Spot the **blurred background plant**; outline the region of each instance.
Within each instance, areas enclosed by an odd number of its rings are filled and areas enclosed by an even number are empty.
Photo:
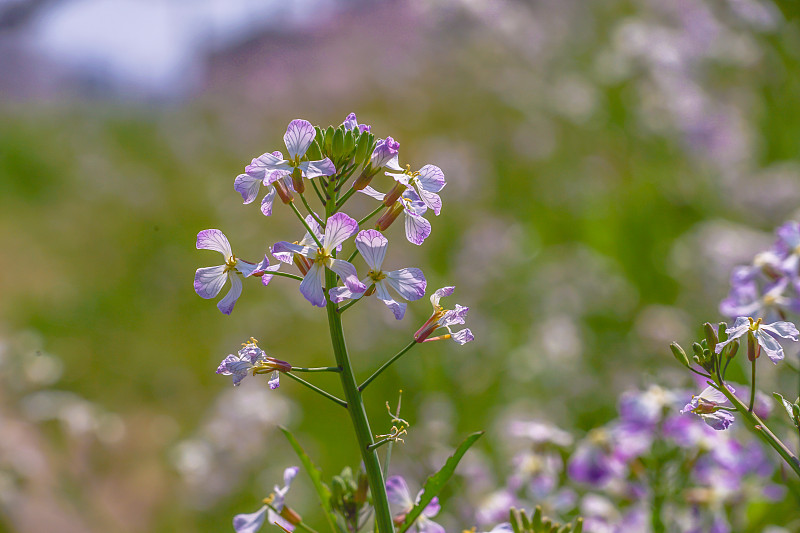
[[[772,228],[800,214],[800,30],[797,4],[784,0],[680,0],[399,1],[195,2],[137,2],[122,0],[0,1],[0,339],[0,527],[15,531],[224,531],[233,514],[253,509],[294,460],[275,425],[287,423],[326,473],[357,466],[358,458],[339,445],[341,414],[292,382],[271,393],[256,379],[234,390],[212,373],[228,349],[255,335],[274,357],[326,361],[330,341],[305,335],[309,320],[320,320],[288,284],[277,284],[262,298],[244,296],[229,320],[194,294],[190,277],[201,261],[193,245],[198,227],[236,228],[236,249],[261,250],[290,229],[288,219],[256,219],[241,204],[232,180],[253,157],[278,144],[285,124],[296,117],[337,125],[349,111],[400,141],[414,168],[433,161],[446,172],[445,208],[425,250],[413,250],[432,287],[453,281],[470,312],[475,341],[456,351],[448,342],[389,371],[367,395],[371,417],[378,416],[403,383],[404,416],[412,431],[393,454],[394,468],[417,486],[441,464],[464,433],[489,429],[460,469],[461,479],[443,492],[440,522],[450,531],[473,526],[477,499],[502,486],[511,460],[507,420],[549,420],[576,436],[610,423],[619,394],[656,381],[666,387],[693,388],[666,348],[671,341],[697,337],[695,325],[715,318],[733,265],[748,263],[772,242]],[[405,341],[392,318],[358,305],[348,319],[353,357],[377,364]],[[787,492],[773,514],[737,532],[787,525],[793,496]],[[796,376],[784,369],[760,377],[777,381],[776,390],[796,390]],[[312,493],[304,480],[291,489],[299,502]]]

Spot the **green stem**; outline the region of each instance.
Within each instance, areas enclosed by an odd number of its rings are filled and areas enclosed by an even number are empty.
[[[326,201],[322,194],[321,193],[319,188],[314,179],[310,180],[310,181],[315,192],[321,204],[325,205]]]
[[[394,443],[390,442],[387,447],[384,460],[384,472],[388,474],[390,463],[393,444]],[[397,408],[394,417],[398,419],[400,415],[402,396],[402,390],[400,390],[399,393]],[[387,409],[388,407],[388,401],[387,403]]]
[[[321,226],[324,230],[326,226],[313,211],[305,197],[301,192],[299,195],[301,200],[308,212],[320,226]]]
[[[284,373],[286,376],[298,382],[329,399],[341,406],[347,408],[348,406],[347,402],[346,402],[316,386],[289,372],[290,373]]]
[[[416,340],[412,340],[411,342],[379,368],[357,388],[359,391],[363,391],[367,386],[385,370],[392,364],[417,344]]]
[[[381,203],[378,207],[363,218],[360,220],[358,222],[359,227],[371,218],[380,212],[385,206]]]
[[[337,307],[337,312],[340,313],[340,314],[359,301],[361,300],[359,299],[355,299],[353,300],[352,300],[346,304],[338,308]]]
[[[371,450],[376,450],[383,445],[389,443],[393,442],[395,439],[391,438],[386,438],[375,442],[374,444],[368,445],[368,449]]]
[[[356,191],[356,189],[350,188],[336,203],[336,210],[338,211],[346,202]]]
[[[751,378],[750,397],[748,409],[748,413],[753,413],[755,399],[756,383],[756,359],[754,358],[751,362]]]
[[[361,454],[369,484],[375,515],[375,526],[378,533],[394,533],[394,526],[387,496],[383,474],[377,452],[368,448],[374,444],[372,433],[361,394],[358,387],[348,354],[340,315],[337,311],[337,306],[328,300],[326,306],[333,351],[337,365],[343,369],[339,374]],[[326,293],[337,284],[336,273],[326,269],[325,276]],[[336,210],[335,200],[328,200],[326,207],[326,217],[331,216]],[[329,182],[329,192],[331,187]]]
[[[347,261],[351,263],[358,254],[359,254],[359,250],[356,248],[348,258]]]
[[[287,277],[287,278],[294,279],[300,281],[302,281],[304,278],[300,276],[288,273],[277,271],[273,271],[266,274],[269,275]]]
[[[339,367],[295,367],[291,367],[291,371],[308,372],[341,372],[342,369]]]
[[[319,248],[323,248],[323,246],[319,239],[304,218],[295,205],[293,201],[288,204],[290,206],[296,215],[302,223],[308,232],[313,238],[315,242]]]
[[[751,428],[768,444],[779,453],[784,460],[800,478],[800,461],[777,436],[775,436],[758,416],[747,408],[721,381],[717,381],[717,387],[747,420]]]
[[[308,533],[316,533],[318,532],[306,524],[302,520],[301,519],[299,523],[294,524],[297,528],[305,531]],[[281,514],[272,504],[266,503],[267,507],[280,516]]]

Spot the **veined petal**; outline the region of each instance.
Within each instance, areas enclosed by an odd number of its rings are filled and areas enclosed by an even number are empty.
[[[436,290],[431,296],[430,299],[431,303],[434,307],[438,307],[441,298],[446,297],[452,295],[455,289],[455,286],[448,286]]]
[[[388,241],[384,235],[377,230],[372,229],[359,232],[355,239],[355,245],[369,267],[376,272],[380,270],[385,257]]]
[[[423,510],[423,514],[417,519],[416,528],[418,533],[445,533],[444,527],[429,518],[425,515]]]
[[[442,206],[441,198],[438,194],[424,190],[425,189],[420,188],[418,192],[421,199],[425,206],[432,210],[437,217],[440,214]]]
[[[220,266],[208,267],[197,269],[194,281],[194,288],[198,295],[205,299],[209,299],[218,295],[225,283],[227,276],[225,269],[225,264]]]
[[[326,157],[326,159],[314,161],[305,161],[300,163],[300,167],[303,174],[306,178],[312,178],[322,176],[330,176],[336,173],[336,168],[330,159]]]
[[[466,344],[468,342],[474,340],[474,336],[469,328],[465,328],[451,334],[452,340],[460,345]]]
[[[314,217],[309,214],[305,217],[305,221],[308,226],[313,230],[314,234],[319,241],[323,241],[324,236],[323,235],[321,227]],[[306,246],[317,247],[316,242],[310,233],[307,230],[302,240],[301,238],[300,244]]]
[[[287,160],[284,160],[281,153],[276,151],[272,153],[265,153],[258,157],[252,160],[251,164],[246,167],[245,172],[255,177],[266,177],[266,171],[282,170],[287,172],[291,172],[293,168],[289,165]],[[263,169],[264,175],[260,174]]]
[[[318,248],[315,246],[305,246],[285,241],[279,241],[272,246],[272,255],[281,260],[276,253],[289,252],[294,253],[298,253],[308,258],[315,259],[317,255]],[[289,261],[283,261],[286,262],[291,262],[291,258]]]
[[[326,223],[326,227],[323,242],[323,246],[326,250],[331,251],[342,243],[358,231],[358,224],[354,219],[342,212],[338,212],[329,218]]]
[[[386,273],[386,282],[405,299],[409,301],[414,301],[424,296],[427,284],[426,280],[422,271],[418,268],[406,268]]]
[[[196,249],[207,249],[220,252],[225,258],[226,260],[233,255],[231,249],[229,242],[225,235],[219,229],[208,229],[198,233],[196,245]]]
[[[271,390],[277,389],[279,386],[279,377],[280,373],[277,371],[273,371],[270,376],[270,377],[268,381],[268,385]]]
[[[400,476],[391,476],[386,481],[386,491],[389,502],[402,508],[404,513],[413,508],[414,503],[411,499],[408,487],[404,479]]]
[[[442,190],[446,184],[444,175],[441,169],[434,165],[429,164],[421,168],[417,178],[420,184],[420,188],[428,192],[437,193]]]
[[[348,287],[344,286],[345,287],[335,287],[329,290],[329,297],[333,303],[339,303],[347,299],[360,299],[364,295],[365,291],[351,291]],[[362,279],[361,283],[366,285],[368,278]]]
[[[351,291],[357,292],[359,291],[363,292],[366,291],[366,286],[358,279],[355,267],[350,263],[344,260],[334,259],[331,258],[327,260],[326,266],[337,274]]]
[[[313,141],[316,135],[315,129],[311,123],[305,120],[299,119],[294,119],[288,126],[285,134],[284,139],[290,159],[294,159],[295,157],[304,155]]]
[[[398,302],[393,299],[389,293],[386,286],[385,281],[380,281],[375,284],[376,292],[376,297],[386,305],[393,313],[397,320],[401,320],[404,316],[408,304]]]
[[[458,304],[455,304],[455,309],[446,311],[439,321],[440,326],[446,327],[458,324],[464,324],[469,308]]]
[[[260,264],[255,264],[250,262],[239,259],[237,259],[236,264],[236,270],[241,273],[245,277],[250,277],[253,273],[258,272],[259,267],[264,266],[264,267],[269,265],[269,261],[266,255]],[[262,264],[266,261],[266,265]]]
[[[229,270],[228,275],[231,282],[231,288],[224,298],[218,302],[217,306],[223,314],[230,315],[236,302],[241,295],[242,291],[242,281],[236,274]]]
[[[272,208],[275,196],[277,192],[274,186],[270,185],[267,193],[262,200],[260,208],[262,213],[266,216],[270,216],[272,212]]]
[[[733,326],[725,330],[728,335],[728,340],[721,342],[716,345],[715,352],[719,354],[723,348],[734,340],[746,334],[750,326],[750,320],[746,317],[737,317]]]
[[[753,332],[758,341],[758,344],[763,348],[767,355],[773,363],[778,364],[776,363],[784,358],[784,353],[783,349],[776,339],[770,335],[761,328]]]
[[[725,410],[721,410],[708,414],[701,414],[700,416],[704,422],[715,430],[724,430],[731,426],[735,419],[732,413]]]
[[[262,178],[254,177],[246,173],[236,176],[234,184],[234,189],[241,194],[244,204],[248,204],[254,201],[258,193],[263,180]]]
[[[318,307],[324,307],[326,303],[325,295],[323,286],[324,282],[324,270],[319,263],[314,263],[305,276],[299,287],[300,291],[309,302]]]
[[[266,505],[264,505],[257,511],[253,513],[236,515],[233,519],[233,526],[236,533],[254,533],[261,528],[266,518],[268,509]]]
[[[425,508],[422,514],[427,517],[431,518],[437,515],[441,510],[438,497],[434,497],[431,501]],[[421,497],[422,491],[420,491],[417,498],[417,502]]]
[[[275,272],[280,269],[280,265],[278,264],[273,266],[269,266],[264,269],[264,273],[261,277],[262,283],[265,286],[267,286],[273,278],[274,276],[267,272]]]
[[[383,201],[386,195],[383,193],[381,193],[370,186],[366,186],[364,189],[357,191],[380,201]]]
[[[794,341],[798,341],[798,336],[800,333],[793,323],[784,321],[780,321],[767,325],[761,325],[759,329],[767,331],[777,336],[790,339]]]
[[[400,155],[396,154],[385,164],[385,167],[395,171],[399,171],[402,172],[403,170],[399,163],[399,156]]]
[[[431,232],[431,224],[423,217],[405,210],[405,231],[407,239],[410,242],[417,245],[421,245]]]

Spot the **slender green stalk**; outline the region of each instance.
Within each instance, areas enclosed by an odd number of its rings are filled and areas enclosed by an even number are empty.
[[[411,342],[379,368],[357,388],[359,391],[363,391],[367,386],[385,370],[392,364],[396,361],[417,344],[416,340],[412,340]]]
[[[387,447],[384,460],[384,472],[388,474],[391,457],[392,450],[393,446],[393,442],[390,442]],[[402,390],[400,390],[399,393],[397,408],[394,417],[399,419],[401,407],[402,394]],[[387,409],[388,407],[388,401],[387,403]]]
[[[336,203],[336,208],[337,210],[341,208],[344,204],[356,191],[356,189],[351,188],[342,196],[338,200]]]
[[[363,218],[360,220],[358,222],[359,227],[371,218],[380,212],[385,206],[381,203],[378,207]]]
[[[383,445],[389,443],[393,442],[395,439],[391,438],[385,438],[383,439],[375,442],[374,444],[368,445],[368,449],[371,450],[376,450]]]
[[[308,533],[319,533],[309,526],[305,524],[301,519],[300,521],[294,525],[299,529],[306,531]],[[283,514],[277,510],[274,506],[269,503],[266,503],[267,507],[268,507],[274,512],[279,515]],[[264,501],[269,501],[268,499]],[[280,525],[279,527],[283,529]]]
[[[300,193],[299,195],[302,201],[308,212],[320,226],[324,229],[326,225],[319,218],[314,212],[308,203],[304,195],[305,194]]]
[[[775,436],[758,416],[747,408],[721,381],[717,381],[717,387],[745,418],[757,434],[761,436],[763,440],[779,453],[784,460],[794,471],[800,477],[800,461],[777,436]]]
[[[271,272],[265,275],[271,275],[285,277],[296,280],[301,281],[304,279],[303,277],[289,273],[282,272],[278,271]]]
[[[311,179],[310,182],[321,204],[325,205],[326,201],[321,192],[315,180]]]
[[[288,373],[284,373],[284,375],[298,382],[343,407],[348,408],[348,403],[316,386],[289,372]]]
[[[755,399],[756,383],[756,359],[754,358],[751,362],[751,377],[750,398],[748,408],[748,412],[753,413]]]
[[[315,242],[319,248],[324,248],[321,242],[304,218],[297,208],[294,204],[294,202],[290,202],[288,205],[292,208],[293,211],[302,223],[308,232],[313,238]]]
[[[359,299],[354,299],[356,300],[352,300],[346,304],[338,308],[337,307],[337,312],[341,314],[342,313],[350,307],[352,306],[359,301],[361,300]]]
[[[348,354],[340,315],[337,311],[337,306],[328,299],[326,307],[333,350],[337,365],[343,369],[339,374],[344,391],[348,409],[355,432],[367,476],[373,503],[377,533],[394,533],[394,526],[387,496],[384,478],[377,452],[368,448],[374,444],[373,437],[361,394],[358,387]],[[337,284],[336,273],[326,269],[325,276],[326,293]],[[331,216],[336,210],[335,200],[329,199],[326,205],[326,217]],[[335,180],[329,180],[328,195],[333,197],[330,184]]]
[[[338,367],[296,367],[291,367],[291,371],[308,372],[341,372],[342,368]]]
[[[359,250],[356,248],[348,258],[347,261],[351,263],[358,254],[359,254]]]

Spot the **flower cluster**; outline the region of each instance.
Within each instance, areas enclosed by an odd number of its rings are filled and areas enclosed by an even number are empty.
[[[790,220],[776,230],[776,240],[771,248],[756,255],[751,265],[737,267],[731,272],[731,289],[728,295],[720,304],[720,311],[723,315],[731,317],[760,317],[769,322],[786,319],[787,312],[800,313],[800,223]]]
[[[683,416],[680,410],[689,393],[682,390],[668,390],[653,385],[646,391],[628,391],[619,398],[617,418],[602,427],[596,428],[574,445],[568,433],[541,421],[513,421],[507,430],[518,450],[512,461],[513,469],[504,486],[477,508],[475,518],[480,529],[507,520],[509,507],[524,508],[540,503],[547,512],[565,518],[582,515],[583,531],[590,533],[643,533],[651,531],[655,512],[659,523],[678,525],[680,531],[739,531],[747,508],[738,504],[757,500],[776,501],[782,497],[782,488],[768,482],[776,468],[764,454],[759,443],[745,434],[715,431],[696,418]]]

